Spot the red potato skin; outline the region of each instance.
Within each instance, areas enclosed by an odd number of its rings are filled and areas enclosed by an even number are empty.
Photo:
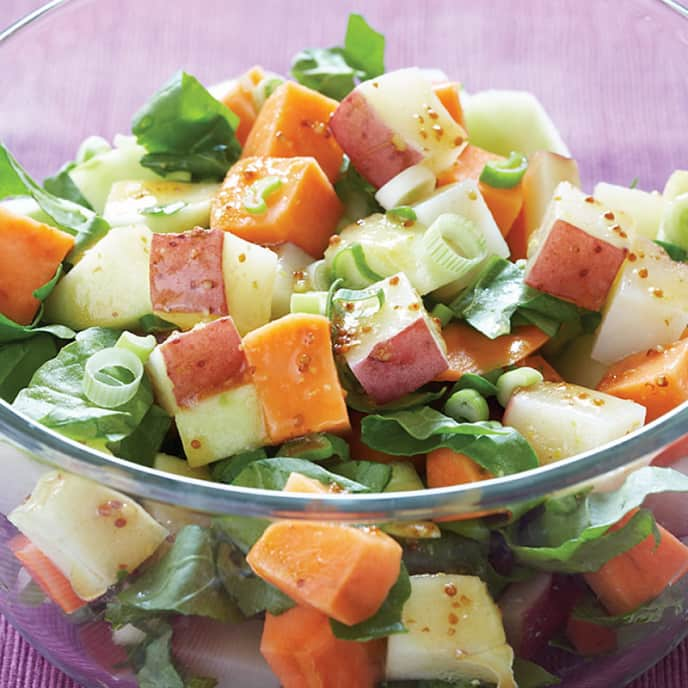
[[[604,304],[613,282],[627,254],[627,249],[617,247],[593,237],[581,229],[562,220],[557,220],[550,231],[536,260],[529,268],[525,277],[525,283],[534,288],[593,311],[599,311]]]
[[[330,128],[339,145],[349,157],[353,165],[360,174],[374,186],[378,188],[407,168],[422,161],[423,157],[422,153],[406,142],[395,143],[395,133],[378,116],[359,92],[354,90],[339,104],[330,121]]]
[[[578,653],[585,657],[596,656],[612,652],[616,649],[617,645],[616,631],[612,628],[598,625],[582,619],[578,619],[572,616],[567,622],[565,632],[567,637]]]
[[[418,319],[388,340],[376,344],[367,358],[352,366],[352,371],[365,390],[376,403],[386,403],[415,390],[447,370],[449,364],[445,355],[436,342],[423,318]]]
[[[208,230],[197,228],[188,232],[177,234],[153,234],[149,264],[149,279],[151,300],[154,312],[167,313],[200,313],[220,316],[228,314],[222,269],[222,256],[224,233],[220,230]]]
[[[241,347],[241,339],[231,317],[225,317],[184,333],[172,336],[161,345],[161,350],[177,403],[181,407],[190,407],[203,398],[249,382],[250,376],[247,360]]]

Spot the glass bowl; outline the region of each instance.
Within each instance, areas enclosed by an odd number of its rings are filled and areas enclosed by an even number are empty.
[[[586,188],[598,180],[627,185],[637,176],[643,188],[660,188],[670,173],[688,162],[685,118],[688,107],[688,10],[675,0],[563,1],[554,6],[547,0],[484,0],[480,2],[387,0],[374,3],[329,3],[324,21],[322,4],[314,0],[258,1],[197,0],[193,3],[173,3],[163,0],[54,0],[0,34],[0,70],[7,76],[0,92],[0,136],[34,177],[41,179],[72,157],[80,141],[92,133],[109,137],[128,131],[132,113],[180,66],[209,84],[225,80],[256,63],[286,74],[291,57],[303,47],[334,45],[342,39],[348,12],[360,11],[387,36],[387,67],[414,65],[439,68],[461,79],[469,91],[492,87],[530,89],[543,101],[578,161]],[[513,505],[560,491],[616,485],[630,471],[649,462],[655,454],[685,433],[688,408],[681,407],[630,436],[598,450],[530,472],[468,485],[403,494],[309,497],[233,487],[175,476],[94,452],[17,415],[0,400],[0,455],[7,466],[0,492],[0,514],[7,514],[30,493],[38,477],[52,468],[77,473],[137,498],[204,513],[369,523],[447,517]],[[34,594],[7,544],[17,531],[0,515],[0,611],[43,654],[85,686],[136,686],[131,673],[119,666],[123,653],[112,645],[95,605],[88,613],[69,618]],[[222,674],[221,686],[276,686],[257,650],[257,622],[227,630],[182,619],[176,630],[187,642],[176,650],[192,665],[196,654]],[[569,688],[621,687],[661,657],[687,635],[687,613],[660,620],[629,649],[591,661],[572,661],[564,654],[550,658]],[[202,648],[212,638],[223,638],[227,652],[222,661],[208,659]]]

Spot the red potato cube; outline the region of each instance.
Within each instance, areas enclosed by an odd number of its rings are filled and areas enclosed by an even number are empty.
[[[436,94],[431,83],[420,69],[414,68],[391,72],[361,84],[340,103],[331,120],[330,127],[336,139],[361,175],[378,188],[410,166],[423,162],[427,164],[435,171],[446,169],[458,154],[467,137],[466,132],[447,110]]]
[[[224,232],[217,230],[197,229],[178,234],[153,234],[149,266],[150,293],[154,314],[174,323],[185,329],[199,322],[228,314],[222,265]]]
[[[374,285],[384,290],[385,296],[384,302],[378,311],[371,315],[356,316],[355,308],[350,312],[354,317],[346,316],[338,322],[338,344],[350,368],[367,393],[376,403],[386,403],[415,390],[445,371],[449,367],[442,338],[423,306],[422,301],[404,274],[400,273]]]
[[[248,382],[250,378],[246,358],[241,348],[241,339],[231,317],[225,317],[190,331],[170,337],[159,347],[165,363],[167,375],[172,384],[176,402],[179,407],[188,407],[203,398]]]
[[[611,245],[562,220],[556,220],[550,231],[537,259],[530,265],[525,277],[525,283],[534,288],[592,311],[599,311],[605,302],[614,280],[627,254],[627,249]]]

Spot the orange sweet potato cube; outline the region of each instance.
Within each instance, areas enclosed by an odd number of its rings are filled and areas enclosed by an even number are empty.
[[[331,184],[313,157],[274,158],[266,157],[251,157],[242,159],[230,169],[221,188],[213,202],[211,210],[211,227],[229,232],[254,243],[270,246],[289,242],[295,244],[314,257],[319,258],[324,252],[342,214],[343,208]],[[257,213],[254,206],[261,182],[267,178],[275,178],[281,181],[280,187],[264,195],[265,209]]]
[[[285,82],[274,91],[264,104],[247,139],[243,153],[243,157],[260,156],[280,157],[311,156],[315,158],[332,183],[337,179],[342,162],[343,152],[331,132],[329,125],[330,119],[338,105],[336,101],[294,82]]]
[[[239,119],[239,124],[235,132],[236,138],[243,147],[255,122],[258,113],[253,96],[253,90],[264,78],[264,70],[259,66],[254,66],[234,81],[224,93],[220,99]]]

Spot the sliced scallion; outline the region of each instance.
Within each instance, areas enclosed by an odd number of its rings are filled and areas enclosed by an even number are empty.
[[[672,201],[666,203],[658,235],[658,239],[662,240],[688,250],[688,192],[675,197]]]
[[[145,364],[156,345],[156,340],[153,335],[141,336],[135,335],[125,330],[119,338],[114,347],[125,349],[132,352]]]
[[[268,197],[278,191],[283,185],[283,181],[279,177],[273,176],[268,176],[253,183],[249,189],[248,196],[244,203],[244,207],[250,214],[261,214],[267,212],[268,207],[267,202]]]
[[[332,277],[328,268],[325,259],[316,261],[307,266],[305,271],[308,276],[310,284],[313,289],[326,291],[329,287],[332,281]]]
[[[531,367],[525,366],[506,372],[500,375],[496,382],[497,394],[497,401],[505,408],[514,392],[518,389],[529,387],[538,384],[544,380],[543,375],[537,370]]]
[[[486,241],[483,235],[477,227],[474,222],[460,215],[447,213],[439,216],[427,230],[423,236],[423,243],[427,257],[435,270],[445,272],[448,282],[458,280],[483,262],[487,255]]]
[[[528,167],[528,162],[526,156],[517,152],[512,152],[507,160],[494,161],[488,162],[485,166],[480,176],[480,181],[494,188],[513,188],[520,182]]]
[[[290,301],[290,313],[304,313],[321,315],[325,315],[327,310],[327,305],[328,291],[312,291],[303,293],[292,293]]]
[[[473,389],[466,388],[455,392],[447,401],[444,408],[444,412],[455,420],[460,421],[477,422],[489,420],[489,408],[487,402],[481,394]]]
[[[438,303],[433,307],[431,314],[432,317],[438,319],[443,329],[448,324],[455,316],[453,311],[449,307],[442,303]]]
[[[341,279],[347,287],[355,289],[360,289],[380,280],[384,277],[371,269],[367,262],[363,248],[360,244],[355,243],[339,251],[332,262],[332,272],[334,277]]]
[[[137,392],[144,373],[142,361],[136,354],[125,348],[111,347],[100,351],[92,355],[86,362],[83,381],[83,387],[84,393],[89,400],[96,405],[105,408],[115,408],[124,404],[133,398]],[[119,377],[107,372],[112,369],[123,369],[131,379],[127,381],[121,381]]]
[[[434,191],[436,183],[436,177],[430,169],[422,165],[414,165],[404,170],[384,184],[375,194],[375,198],[380,205],[387,210],[417,202],[424,199]]]
[[[373,315],[381,309],[385,302],[385,294],[384,289],[377,287],[358,290],[344,289],[338,289],[335,293],[332,299],[332,303],[333,307],[341,312],[345,312],[351,309],[355,311],[357,316],[361,317],[365,317]]]
[[[386,213],[387,216],[396,219],[400,219],[406,221],[414,222],[418,219],[415,210],[411,207],[406,205],[402,205],[389,209]]]

